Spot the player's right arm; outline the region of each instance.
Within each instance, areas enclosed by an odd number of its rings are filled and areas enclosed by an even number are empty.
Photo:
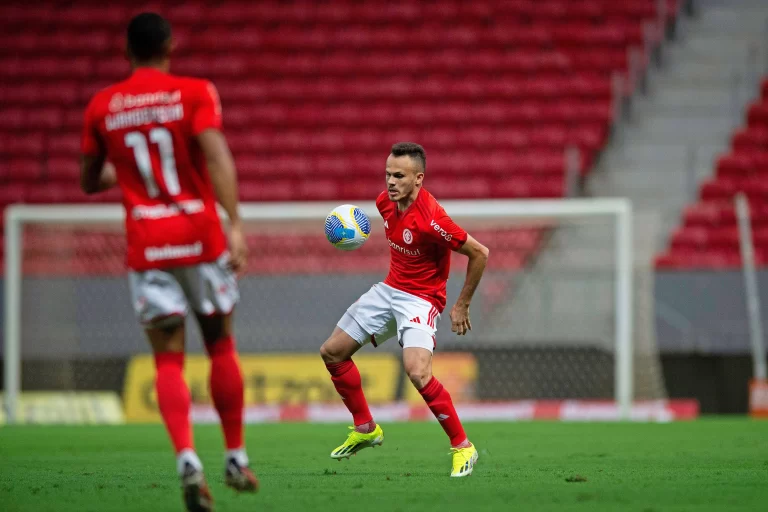
[[[221,108],[217,92],[212,84],[208,83],[200,101],[193,120],[193,131],[205,157],[209,173],[217,199],[228,215],[230,222],[230,255],[232,268],[236,272],[244,271],[246,266],[247,248],[242,229],[242,223],[238,208],[238,193],[237,178],[234,161],[225,138],[221,130]]]
[[[469,309],[472,298],[485,270],[489,254],[489,249],[475,239],[453,221],[442,208],[438,207],[428,228],[425,228],[425,232],[435,243],[467,256],[468,260],[467,271],[464,284],[457,300],[450,312],[450,316],[452,324],[452,331],[459,335],[465,335],[471,328]]]
[[[107,154],[104,142],[96,127],[96,121],[94,117],[95,100],[92,100],[86,110],[81,145],[82,154],[81,159],[80,186],[87,195],[107,190],[117,185],[117,178],[114,166],[106,162]]]

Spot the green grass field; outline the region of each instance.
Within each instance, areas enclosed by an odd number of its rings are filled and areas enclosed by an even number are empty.
[[[251,456],[262,483],[261,494],[237,496],[222,485],[221,435],[215,426],[197,426],[196,440],[219,511],[436,511],[570,510],[659,512],[685,510],[695,511],[768,510],[768,423],[742,419],[705,419],[694,422],[663,424],[515,423],[468,423],[467,429],[480,451],[480,459],[471,478],[449,479],[449,457],[445,436],[434,422],[384,425],[386,440],[381,448],[365,450],[351,459],[338,462],[328,458],[329,451],[344,439],[345,425],[250,425],[247,434]],[[0,429],[0,511],[182,511],[174,463],[164,431],[161,426],[118,426],[114,427],[5,427]]]

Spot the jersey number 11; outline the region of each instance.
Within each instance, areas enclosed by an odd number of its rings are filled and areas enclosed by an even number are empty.
[[[168,194],[172,196],[180,194],[180,187],[174,153],[172,134],[166,129],[161,127],[150,129],[148,136],[149,142],[156,144],[159,150],[163,180]],[[135,131],[127,133],[124,140],[127,147],[132,148],[138,169],[144,181],[149,197],[154,198],[158,196],[160,192],[153,173],[147,137],[143,133]]]

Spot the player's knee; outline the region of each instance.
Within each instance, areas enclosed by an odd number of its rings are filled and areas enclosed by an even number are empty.
[[[416,389],[419,390],[427,385],[432,376],[428,366],[416,365],[411,366],[413,367],[406,367],[406,372],[410,380]]]
[[[328,339],[320,348],[320,353],[321,357],[326,364],[330,364],[337,363],[343,361],[343,356],[339,350],[335,349],[331,339]]]

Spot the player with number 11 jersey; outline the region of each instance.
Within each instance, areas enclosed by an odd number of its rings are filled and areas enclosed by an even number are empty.
[[[216,209],[216,199],[202,150],[194,138],[208,129],[221,130],[222,118],[218,95],[213,85],[205,80],[175,76],[151,67],[142,67],[135,70],[131,77],[96,94],[86,109],[83,154],[97,154],[102,145],[115,169],[126,211],[127,249],[127,265],[135,271],[214,261],[226,250],[226,241]]]
[[[127,51],[133,72],[128,78],[97,93],[86,108],[82,142],[81,188],[90,195],[120,185],[126,214],[127,262],[133,305],[154,353],[156,372],[155,386],[158,408],[173,445],[187,511],[212,511],[212,498],[204,477],[202,463],[195,451],[190,420],[191,398],[183,373],[185,342],[185,318],[191,311],[196,317],[210,361],[209,383],[212,401],[219,415],[225,442],[225,484],[238,491],[256,492],[259,482],[249,467],[243,436],[244,382],[235,345],[232,314],[239,297],[235,273],[245,269],[246,249],[238,207],[236,170],[222,131],[222,114],[217,92],[209,81],[170,75],[170,54],[173,47],[170,24],[156,13],[141,13],[130,21],[127,32]],[[229,245],[222,228],[217,209],[218,200],[230,219]]]

